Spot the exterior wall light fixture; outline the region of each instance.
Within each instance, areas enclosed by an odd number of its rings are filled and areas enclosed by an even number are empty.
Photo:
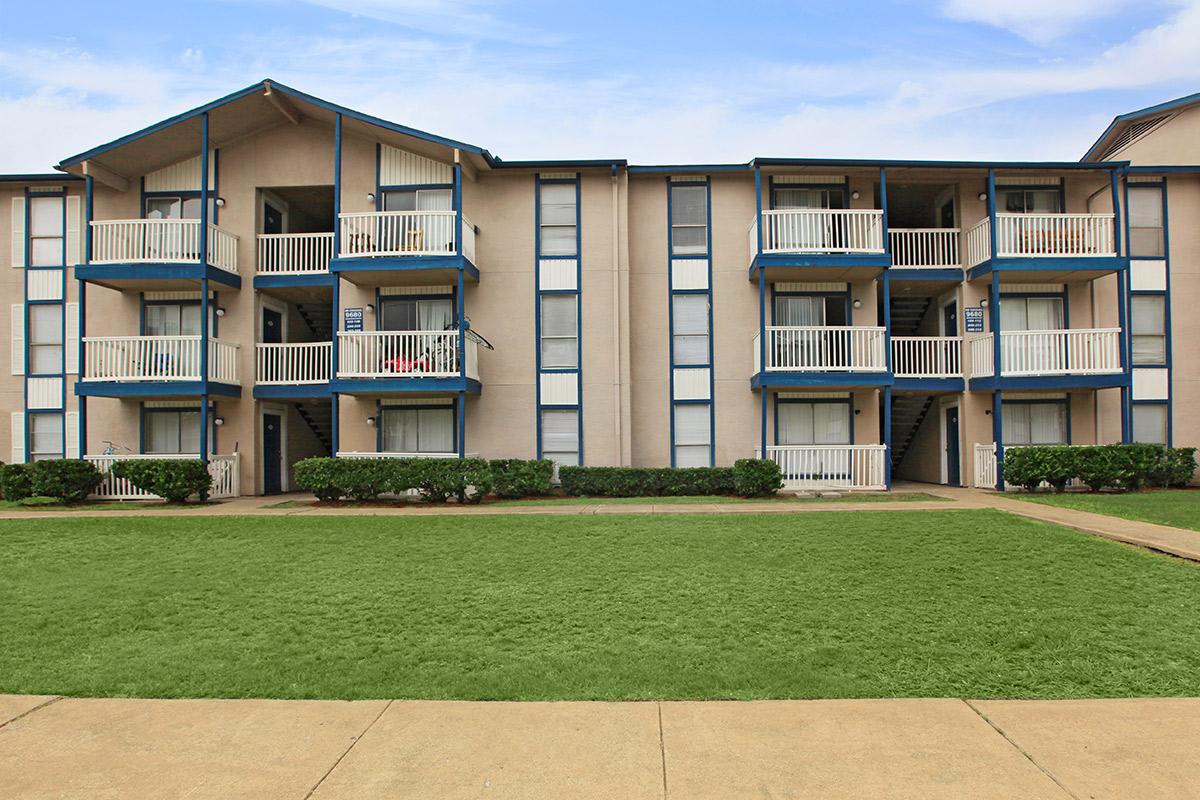
[[[982,202],[986,201],[988,196],[986,192],[981,192],[978,196],[978,200]]]
[[[375,416],[368,416],[366,419],[366,424],[371,427],[375,426],[377,421]]]
[[[860,192],[854,190],[851,194],[851,198],[857,201],[860,197]]]
[[[216,207],[221,208],[225,207],[226,202],[223,197],[217,197],[215,200]]]
[[[223,426],[225,422],[223,417],[218,416],[213,418],[213,424],[218,427]]]
[[[853,308],[857,309],[861,308],[863,302],[859,299],[855,299],[852,304]]]
[[[373,193],[367,193],[367,200],[369,204],[374,205],[376,201],[376,195]]]

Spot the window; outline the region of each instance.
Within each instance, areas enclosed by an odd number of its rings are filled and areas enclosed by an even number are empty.
[[[1004,445],[1059,444],[1067,444],[1066,406],[1064,402],[1053,401],[1038,403],[1002,403]]]
[[[675,441],[675,467],[706,467],[711,465],[711,407],[707,404],[682,404],[674,406]]]
[[[709,306],[707,294],[677,294],[672,297],[673,315],[673,336],[674,364],[679,365],[705,365],[709,363]]]
[[[145,336],[197,336],[201,334],[201,307],[199,301],[190,303],[149,303],[144,306],[143,321]],[[210,325],[210,332],[215,328],[215,319]]]
[[[1064,325],[1063,300],[1059,297],[1018,297],[1002,295],[1000,305],[1001,331],[1024,331],[1061,330]]]
[[[707,205],[708,197],[708,190],[705,184],[683,186],[670,186],[671,198],[671,247],[673,255],[707,255],[708,215]]]
[[[416,190],[389,190],[383,192],[383,210],[390,211],[453,211],[453,193],[451,189],[418,189]]]
[[[452,406],[441,408],[385,408],[381,413],[381,448],[384,452],[407,453],[455,453],[455,415]]]
[[[847,311],[847,299],[843,296],[808,296],[780,295],[775,297],[775,316],[773,324],[781,326],[844,326],[848,324]]]
[[[1165,255],[1164,244],[1162,190],[1158,187],[1131,187],[1128,192],[1129,238],[1129,251],[1131,256],[1152,257]]]
[[[780,210],[823,209],[843,209],[845,190],[841,188],[834,189],[804,188],[778,188],[774,190],[774,208]]]
[[[579,466],[579,444],[578,413],[577,409],[544,409],[541,413],[542,439],[542,457],[554,461],[556,465]]]
[[[380,330],[399,331],[442,331],[453,327],[454,315],[454,304],[450,298],[432,298],[430,299],[385,299],[381,302],[382,312]]]
[[[63,373],[63,306],[59,304],[33,304],[28,307],[29,341],[29,374],[40,375]]]
[[[200,420],[201,414],[199,410],[157,409],[147,409],[144,415],[144,452],[150,454],[200,454]]]
[[[198,195],[192,196],[169,196],[147,197],[145,201],[145,219],[177,219],[198,220],[200,216],[200,199]],[[212,216],[212,210],[210,201],[210,220]]]
[[[63,415],[59,413],[48,414],[40,413],[28,415],[29,425],[29,457],[31,461],[36,461],[54,459],[60,459],[64,457],[63,448]]]
[[[577,298],[573,295],[542,295],[541,300],[541,368],[546,369],[573,369],[578,367],[577,327]]]
[[[1143,295],[1134,295],[1131,299],[1130,327],[1132,346],[1132,364],[1166,364],[1165,296]]]
[[[35,267],[42,266],[62,266],[64,262],[63,258],[64,202],[61,197],[32,197],[29,204],[30,224],[29,228],[30,246],[30,265]]]
[[[577,222],[576,183],[563,184],[539,184],[540,220],[540,256],[573,256],[577,254]]]
[[[1133,404],[1132,409],[1132,440],[1139,443],[1166,444],[1167,440],[1167,404]]]
[[[1061,196],[1058,189],[1014,189],[998,191],[998,199],[997,206],[998,210],[1009,213],[1059,213],[1061,209]]]
[[[801,402],[785,401],[776,404],[777,424],[775,436],[777,445],[850,444],[850,403],[841,401],[831,402]]]

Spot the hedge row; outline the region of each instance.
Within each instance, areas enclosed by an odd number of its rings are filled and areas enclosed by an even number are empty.
[[[78,503],[86,499],[100,484],[102,475],[91,462],[73,459],[41,460],[30,464],[8,464],[0,468],[0,492],[5,500],[20,501],[32,497],[48,497],[64,503]]]
[[[1172,448],[1149,444],[1126,444],[1093,446],[1036,446],[1015,448],[1005,451],[1003,462],[1003,477],[1006,482],[1032,491],[1047,483],[1057,492],[1062,492],[1070,481],[1075,480],[1095,491],[1107,488],[1135,491],[1144,487],[1182,487],[1191,482],[1196,472],[1196,448]]]
[[[602,497],[638,497],[704,495],[717,495],[764,496],[773,494],[783,485],[779,467],[774,461],[746,459],[737,461],[733,467],[666,468],[630,467],[560,467],[559,474],[563,491],[570,495]]]
[[[298,487],[311,492],[323,501],[334,501],[346,496],[357,501],[370,501],[385,493],[398,494],[417,489],[428,502],[444,502],[453,496],[460,502],[476,502],[492,491],[507,498],[549,494],[552,487],[553,463],[547,460],[540,461],[464,459],[384,458],[377,459],[309,458],[295,463],[295,479]]]
[[[158,496],[171,503],[183,503],[193,495],[206,496],[212,484],[212,477],[203,461],[199,459],[140,459],[118,461],[111,467],[113,476],[130,481],[136,488]]]

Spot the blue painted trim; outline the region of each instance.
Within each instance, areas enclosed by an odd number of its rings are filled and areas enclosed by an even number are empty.
[[[1105,144],[1116,128],[1130,122],[1149,116],[1177,109],[1200,101],[1200,93],[1196,93],[1120,115],[1116,116],[1086,152],[1082,158],[1086,160]]]
[[[331,273],[318,273],[314,274],[288,275],[255,275],[252,287],[257,290],[265,289],[301,287],[332,287],[337,280],[337,276]]]
[[[1019,271],[1051,271],[1096,272],[1095,277],[1128,269],[1129,258],[1122,256],[1099,256],[1097,257],[1062,258],[1049,257],[991,258],[969,269],[967,273],[967,280],[972,281],[989,276],[992,272]]]
[[[198,263],[194,264],[164,263],[138,263],[134,264],[91,264],[75,266],[76,278],[99,284],[112,284],[119,281],[133,283],[170,280],[189,281],[206,280],[240,290],[242,283],[240,276],[212,266],[202,266]]]
[[[776,267],[859,267],[864,268],[863,276],[851,280],[865,280],[876,275],[879,270],[890,268],[890,255],[884,254],[761,254],[755,257],[749,269],[751,280],[758,270]],[[866,274],[867,268],[877,271]]]
[[[961,283],[965,277],[964,271],[960,269],[926,269],[889,267],[886,271],[893,282],[944,282]]]
[[[210,328],[210,295],[207,277],[202,277],[201,282],[201,334],[200,357],[201,395],[200,434],[199,438],[201,459],[208,463],[209,447],[208,425],[210,405],[208,400],[210,379],[209,364],[209,344],[212,334]],[[200,114],[201,126],[201,173],[199,259],[198,268],[202,268],[208,263],[207,232],[209,220],[208,197],[208,166],[210,141],[209,136],[209,118],[207,111]]]
[[[180,397],[202,395],[205,387],[201,381],[178,381],[172,382],[120,383],[114,382],[76,382],[75,387],[75,395],[82,397]],[[210,381],[207,388],[209,394],[228,397],[241,397],[241,386]]]
[[[1131,378],[1129,372],[1106,375],[1026,376],[994,378],[996,377],[971,378],[969,384],[970,391],[1018,390],[1091,389],[1124,387],[1130,385]]]
[[[478,268],[468,259],[462,256],[448,255],[450,256],[391,256],[369,257],[339,257],[331,259],[329,268],[332,273],[347,273],[381,271],[393,271],[397,272],[431,270],[456,270],[461,268],[468,277],[478,282],[480,275]]]
[[[913,392],[944,393],[957,393],[965,390],[965,382],[963,378],[895,378],[892,386],[896,391]]]
[[[285,385],[279,384],[255,385],[253,389],[253,398],[258,399],[299,399],[329,397],[331,392],[328,382],[319,384],[293,384]]]
[[[451,393],[456,392],[466,392],[472,394],[480,394],[482,390],[480,382],[473,379],[464,379],[460,377],[434,378],[411,377],[409,378],[390,378],[336,379],[329,382],[329,389],[335,394],[364,394],[368,395],[405,394],[416,392],[430,393],[435,392]]]

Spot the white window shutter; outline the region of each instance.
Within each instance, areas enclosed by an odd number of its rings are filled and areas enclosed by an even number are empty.
[[[65,458],[70,459],[77,459],[81,457],[79,443],[79,412],[67,412],[65,415],[65,437],[66,439]]]
[[[26,232],[26,202],[24,197],[15,197],[12,201],[12,238],[11,242],[12,264],[13,268],[23,268],[25,264]]]
[[[79,304],[75,302],[65,303],[65,326],[66,336],[64,344],[65,349],[64,353],[65,373],[70,374],[77,374],[79,370]]]
[[[25,308],[24,304],[11,304],[11,349],[12,375],[25,375]]]
[[[65,233],[66,241],[66,266],[73,266],[82,262],[81,211],[80,196],[67,196],[66,201],[66,229]]]
[[[25,416],[23,412],[11,412],[11,463],[25,463]]]

